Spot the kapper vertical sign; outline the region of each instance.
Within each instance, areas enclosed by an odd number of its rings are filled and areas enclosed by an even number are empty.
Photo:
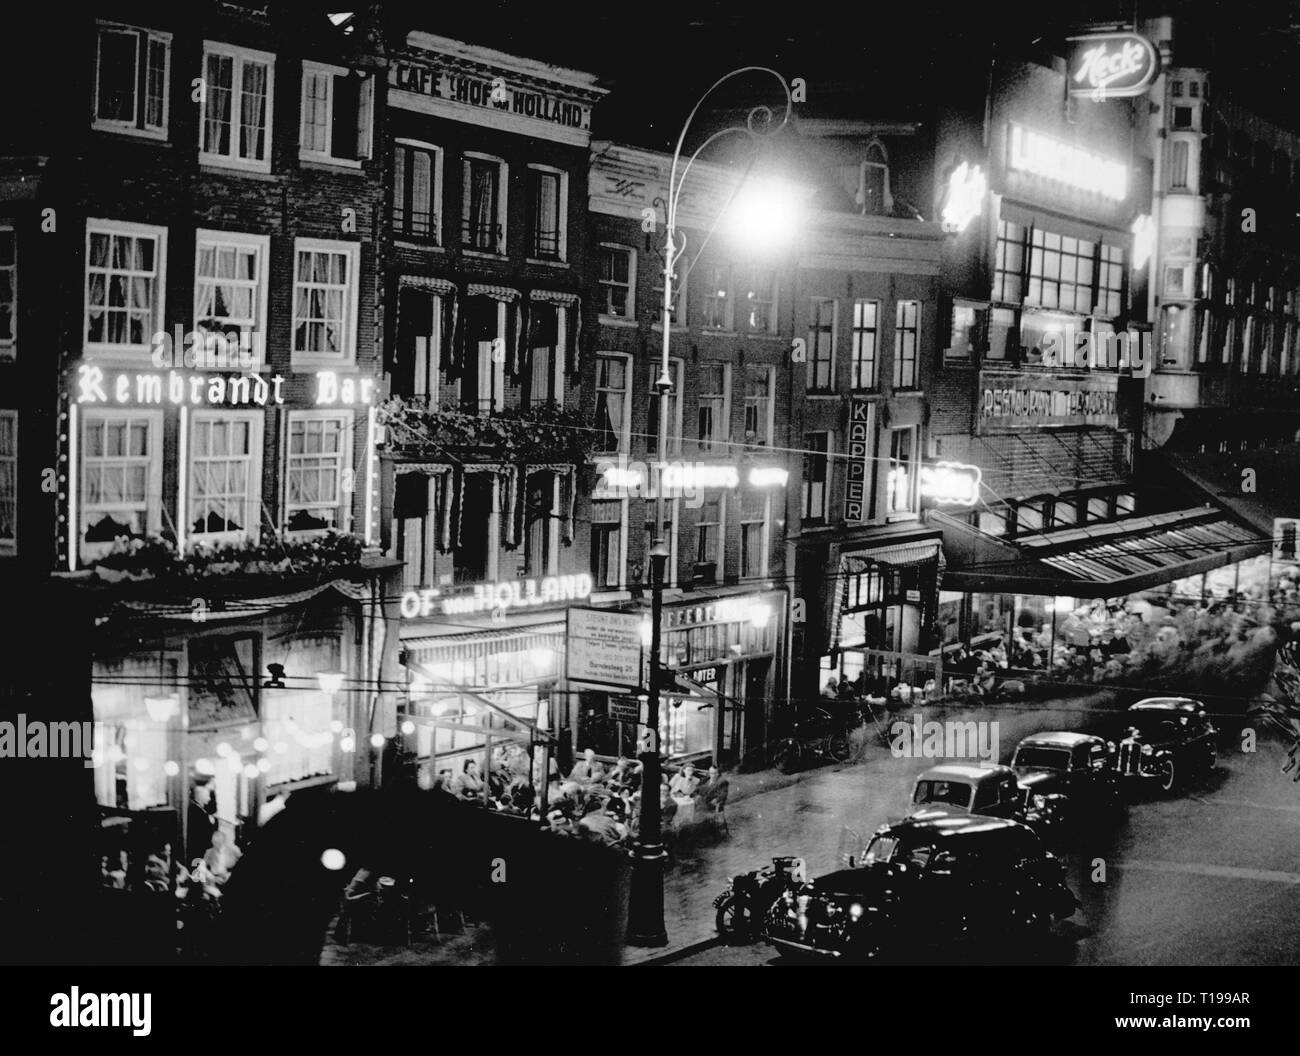
[[[870,491],[871,406],[867,400],[854,398],[849,404],[849,423],[847,437],[847,456],[848,476],[845,495],[844,520],[850,523],[861,523],[868,519],[868,506]]]

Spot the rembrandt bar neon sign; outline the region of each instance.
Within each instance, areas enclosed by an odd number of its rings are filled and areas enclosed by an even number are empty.
[[[529,607],[584,599],[591,594],[594,584],[589,573],[576,574],[475,585],[471,592],[444,597],[437,588],[405,591],[401,598],[400,609],[402,617],[408,619],[431,616],[436,608],[444,615],[458,615]]]
[[[284,404],[284,375],[277,374],[266,377],[254,372],[236,375],[192,373],[174,370],[163,372],[110,372],[90,363],[78,366],[75,401],[80,404],[235,406],[263,406]],[[314,403],[319,406],[348,406],[374,403],[376,379],[372,377],[355,377],[324,371],[315,374]]]
[[[1010,127],[1009,167],[1085,191],[1099,194],[1116,201],[1123,201],[1127,196],[1127,167],[1121,163],[1107,159],[1012,123]]]

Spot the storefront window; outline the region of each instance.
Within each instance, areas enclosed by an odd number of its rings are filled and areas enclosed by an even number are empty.
[[[714,717],[717,709],[714,704],[697,701],[681,701],[680,706],[673,706],[677,702],[670,697],[660,712],[660,750],[662,755],[669,758],[698,753],[712,752],[714,741]]]
[[[94,663],[92,696],[95,722],[101,723],[95,745],[94,783],[97,802],[107,808],[136,811],[167,805],[167,778],[163,767],[168,758],[168,723],[151,718],[146,698],[178,693],[176,659],[160,660],[156,655],[145,658]]]

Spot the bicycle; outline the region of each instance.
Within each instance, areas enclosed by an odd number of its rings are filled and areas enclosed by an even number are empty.
[[[783,773],[791,773],[802,766],[808,758],[829,760],[842,763],[848,761],[852,752],[849,731],[843,724],[836,722],[829,712],[821,708],[814,708],[806,719],[793,718],[790,734],[778,740],[772,748],[772,763]]]

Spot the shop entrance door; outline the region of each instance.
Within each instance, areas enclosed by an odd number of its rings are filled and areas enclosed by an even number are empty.
[[[743,666],[743,742],[737,748],[745,758],[765,754],[766,740],[767,690],[771,659],[748,660]]]

